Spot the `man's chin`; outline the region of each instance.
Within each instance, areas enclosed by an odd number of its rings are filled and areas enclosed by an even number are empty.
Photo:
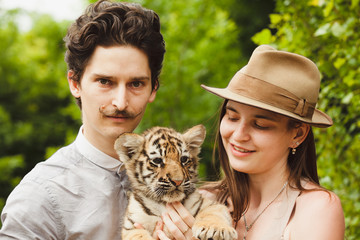
[[[123,133],[128,132],[133,132],[140,122],[142,118],[106,118],[104,122],[103,120],[101,127],[99,128],[106,132],[106,134],[112,136],[112,138],[116,138]]]
[[[111,136],[111,138],[115,139],[121,135],[122,134],[126,132],[133,132],[136,127],[136,126],[131,125],[127,124],[114,124],[112,125],[107,127],[103,130],[107,132],[107,135]]]

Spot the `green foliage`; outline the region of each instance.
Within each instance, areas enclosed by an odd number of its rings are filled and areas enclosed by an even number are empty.
[[[22,156],[20,155],[17,155],[13,156],[9,156],[0,158],[0,173],[1,171],[0,180],[0,188],[4,191],[9,192],[20,182],[21,178],[20,176],[16,176],[16,171],[24,168],[24,160]],[[0,198],[0,209],[2,209],[5,203],[5,199],[4,198]]]
[[[260,31],[265,26],[269,23],[269,14],[273,12],[275,5],[275,1],[271,0],[222,0],[217,3],[226,10],[237,25],[238,35],[238,47],[243,55],[246,56],[247,61],[256,46],[254,42],[250,41],[251,36]]]
[[[62,39],[65,33],[67,24],[63,23],[57,23],[48,16],[32,16],[35,25],[29,32],[21,32],[15,23],[17,11],[0,14],[0,50],[2,54],[0,61],[0,155],[0,169],[1,174],[0,183],[1,187],[0,198],[3,203],[12,189],[26,173],[32,169],[36,163],[45,159],[45,151],[49,146],[62,146],[67,133],[66,129],[72,129],[76,132],[79,125],[79,117],[75,118],[73,112],[75,107],[69,93],[66,78],[66,66],[64,62],[64,49]]]
[[[342,201],[346,222],[346,238],[351,240],[360,238],[360,166],[359,162],[360,156],[360,120],[358,112],[360,108],[360,97],[359,93],[360,85],[360,22],[359,18],[360,12],[359,0],[277,0],[277,13],[270,16],[271,22],[269,28],[264,29],[253,37],[254,42],[258,44],[271,44],[280,49],[291,51],[307,56],[317,64],[322,74],[322,81],[319,108],[325,110],[334,119],[334,126],[328,129],[316,129],[315,134],[317,142],[319,174],[322,178],[321,183],[338,194]]]

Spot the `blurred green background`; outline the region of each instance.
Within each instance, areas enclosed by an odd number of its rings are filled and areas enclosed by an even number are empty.
[[[326,111],[334,120],[334,126],[328,129],[315,129],[318,157],[318,166],[322,184],[339,195],[342,200],[346,221],[346,240],[360,239],[360,138],[360,34],[360,0],[218,0],[141,0],[135,1],[156,11],[160,16],[167,50],[157,100],[149,106],[142,122],[136,131],[141,132],[145,129],[155,125],[169,126],[181,131],[200,123],[206,125],[208,134],[203,146],[200,175],[203,180],[215,179],[219,170],[211,162],[217,112],[221,100],[201,89],[200,83],[225,88],[229,79],[245,64],[254,48],[260,44],[271,44],[279,49],[299,53],[312,59],[318,66],[322,74],[322,82],[319,108]],[[62,40],[70,21],[55,21],[51,15],[28,13],[33,22],[31,29],[23,30],[16,24],[24,12],[20,10],[4,10],[0,1],[0,206],[1,210],[11,191],[35,164],[46,159],[60,147],[73,141],[81,124],[80,112],[68,90],[64,57],[65,48]]]

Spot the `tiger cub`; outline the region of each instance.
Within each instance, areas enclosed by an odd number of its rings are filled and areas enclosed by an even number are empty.
[[[124,218],[122,233],[123,240],[132,240],[137,239],[148,240],[152,240],[152,233],[155,227],[157,221],[161,219],[161,215],[165,210],[166,203],[177,201],[181,202],[196,219],[192,228],[193,236],[198,239],[210,239],[217,240],[224,239],[228,240],[237,239],[237,234],[235,230],[231,225],[232,221],[228,209],[224,205],[216,203],[202,197],[196,188],[197,177],[198,155],[200,152],[200,148],[205,138],[206,132],[204,125],[198,125],[189,129],[182,134],[177,132],[173,129],[161,127],[154,127],[146,131],[141,135],[133,133],[125,133],[119,136],[115,143],[115,149],[126,169],[131,185],[131,189],[128,194],[129,203]],[[133,223],[140,223],[145,229],[135,229]],[[168,236],[171,236],[168,230],[164,229]]]

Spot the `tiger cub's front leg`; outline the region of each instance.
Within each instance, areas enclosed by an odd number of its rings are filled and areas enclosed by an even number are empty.
[[[154,240],[152,234],[155,228],[156,224],[161,218],[156,215],[148,215],[142,211],[143,209],[139,203],[135,199],[134,194],[130,194],[128,207],[124,221],[122,231],[122,240]],[[142,229],[135,228],[134,223],[142,224]],[[160,205],[157,207],[160,209],[165,208]]]
[[[229,212],[227,207],[221,204],[215,204],[201,210],[195,219],[195,222],[192,228],[193,236],[198,239],[205,240],[209,239],[218,240],[233,240],[237,239],[237,234],[236,230],[232,226],[232,220]]]

